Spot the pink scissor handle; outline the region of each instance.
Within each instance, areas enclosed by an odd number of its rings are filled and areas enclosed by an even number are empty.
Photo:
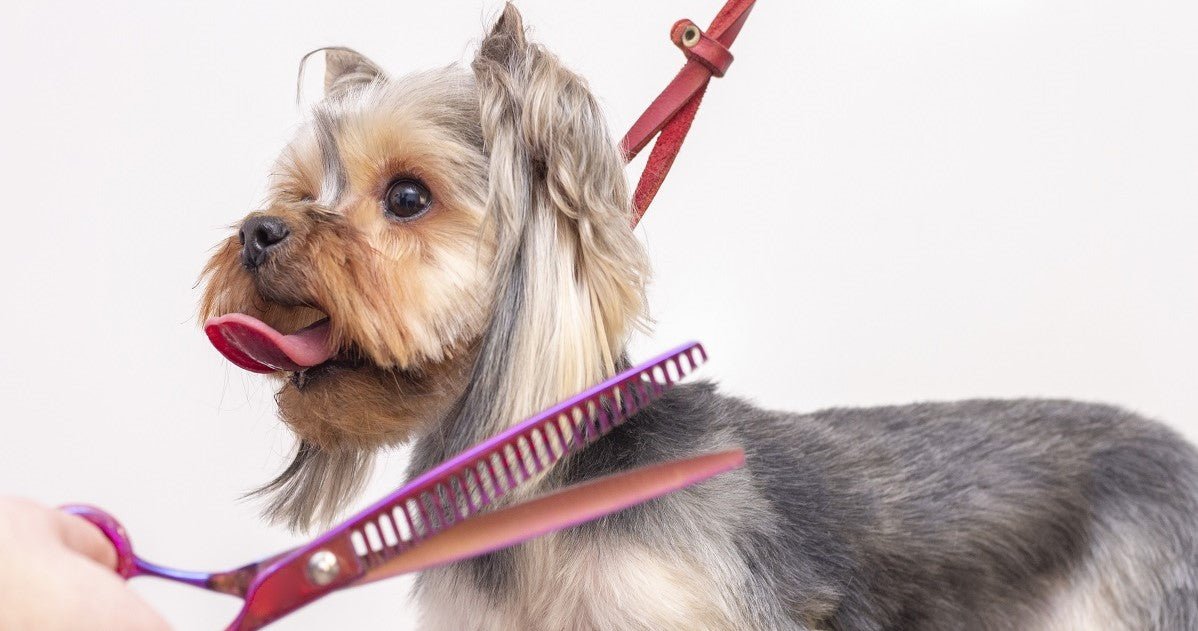
[[[96,507],[82,504],[73,504],[60,507],[61,511],[83,518],[98,528],[112,544],[115,550],[117,558],[115,572],[124,578],[128,579],[140,573],[135,561],[131,542],[124,527],[110,514]]]

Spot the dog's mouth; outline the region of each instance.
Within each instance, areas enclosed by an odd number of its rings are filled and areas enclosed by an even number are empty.
[[[233,313],[207,320],[205,324],[205,332],[216,349],[233,364],[246,370],[258,373],[290,372],[292,385],[301,390],[312,381],[342,369],[358,368],[366,363],[351,349],[337,349],[330,344],[331,323],[327,317],[291,334],[284,334],[258,319],[244,314]]]

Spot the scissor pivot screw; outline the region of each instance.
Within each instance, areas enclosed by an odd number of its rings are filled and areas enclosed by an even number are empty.
[[[335,554],[326,550],[321,550],[316,552],[309,558],[307,566],[307,574],[312,583],[318,586],[322,586],[327,585],[337,578],[340,572],[339,562]]]

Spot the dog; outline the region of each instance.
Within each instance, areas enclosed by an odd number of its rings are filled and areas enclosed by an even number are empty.
[[[935,630],[1198,629],[1198,452],[1164,426],[1114,407],[1059,400],[980,400],[795,414],[763,410],[697,382],[678,387],[598,443],[567,459],[518,493],[538,493],[632,467],[742,445],[748,454],[746,467],[614,516],[420,575],[414,591],[429,629],[914,629]],[[328,520],[358,491],[379,448],[411,441],[413,475],[627,366],[626,339],[646,322],[647,257],[630,228],[631,205],[622,156],[587,85],[544,48],[528,41],[519,12],[509,4],[483,39],[469,68],[455,66],[394,78],[350,48],[325,48],[324,96],[280,157],[264,209],[250,213],[215,251],[203,273],[202,319],[235,313],[292,338],[312,357],[288,370],[273,370],[280,416],[299,438],[292,464],[260,491],[271,498],[266,514],[297,529]]]

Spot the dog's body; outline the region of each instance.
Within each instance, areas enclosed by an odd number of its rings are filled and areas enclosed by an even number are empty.
[[[740,444],[746,447],[748,468],[608,519],[484,558],[424,574],[417,585],[432,629],[969,629],[973,630],[1198,629],[1198,455],[1170,430],[1112,407],[1064,401],[973,401],[864,409],[835,409],[805,416],[764,411],[700,385],[685,386],[564,465],[544,485],[550,487],[633,467]],[[420,442],[418,468],[444,455],[432,444],[457,446],[449,434]]]
[[[746,448],[747,467],[616,516],[421,576],[417,591],[432,629],[1198,629],[1198,454],[1168,429],[1109,407],[1052,401],[982,401],[792,415],[761,411],[700,384],[681,387],[610,435],[516,493],[523,496],[613,471],[740,444]],[[290,332],[296,363],[260,363],[251,344],[225,353],[233,360],[280,377],[279,412],[302,440],[294,463],[265,490],[276,494],[268,513],[297,527],[334,514],[363,480],[373,452],[382,446],[415,439],[413,470],[419,472],[530,414],[610,376],[622,364],[627,336],[644,314],[645,255],[628,226],[631,210],[621,157],[586,86],[541,48],[526,42],[518,13],[509,6],[481,46],[471,72],[450,68],[392,80],[357,52],[333,48],[326,53],[326,97],[281,159],[267,209],[252,214],[209,262],[203,315],[243,314],[263,330]]]

